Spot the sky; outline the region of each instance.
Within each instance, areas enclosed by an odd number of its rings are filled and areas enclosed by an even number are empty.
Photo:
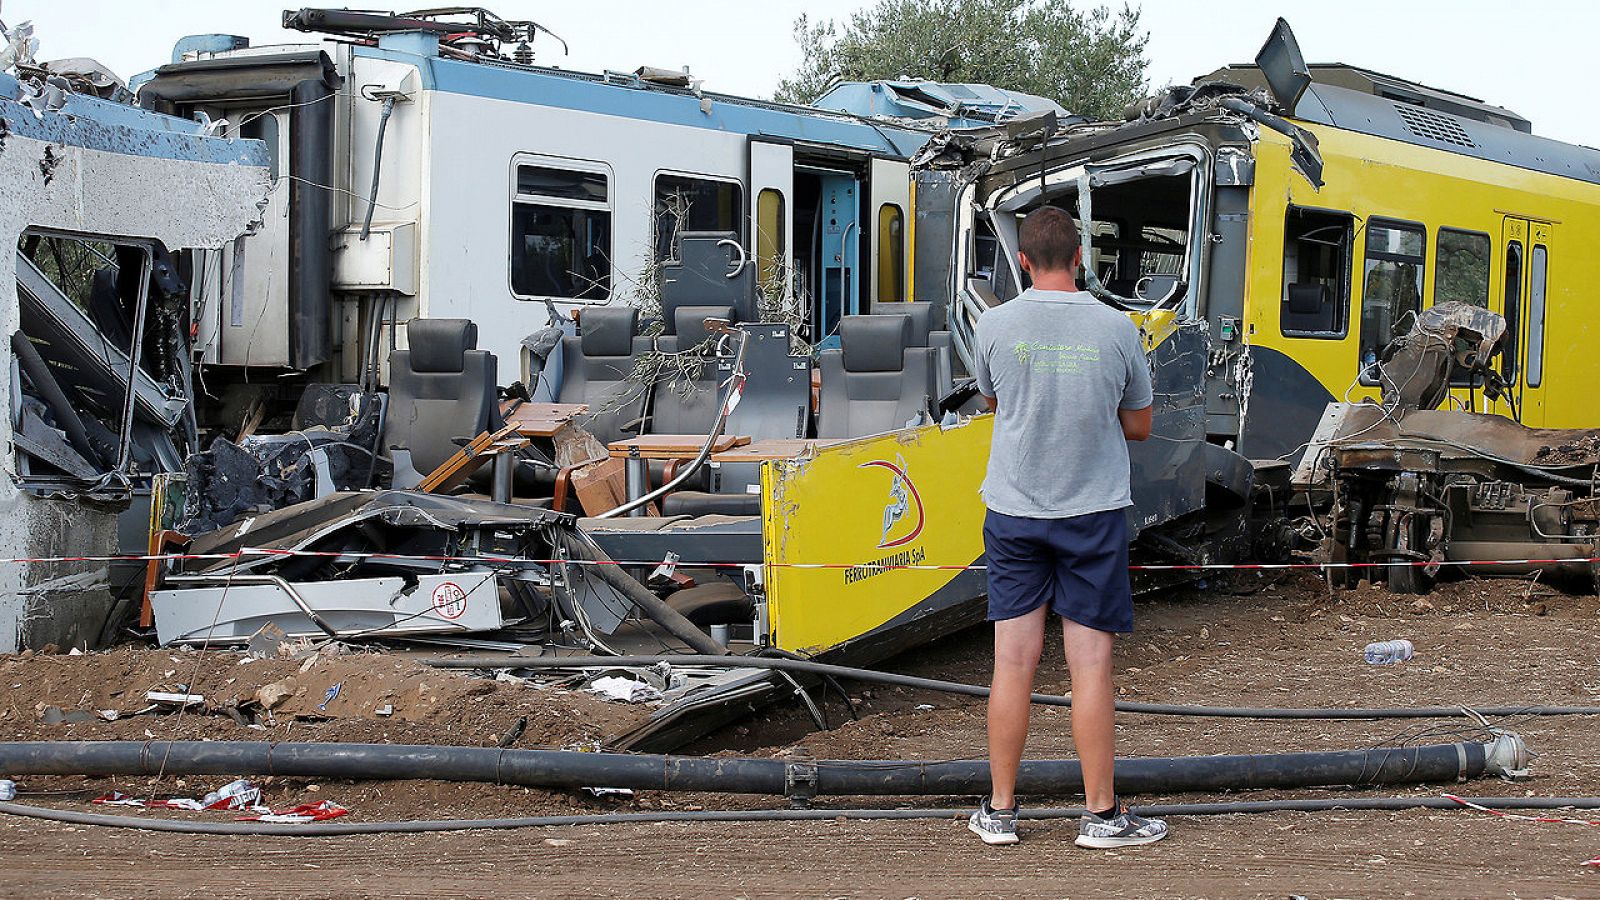
[[[1570,112],[1587,109],[1594,61],[1593,36],[1600,33],[1600,4],[1584,0],[1525,0],[1515,3],[1468,0],[1342,0],[1330,3],[1197,2],[1193,0],[1146,0],[1138,5],[1150,37],[1147,54],[1152,87],[1186,81],[1228,63],[1250,62],[1278,15],[1291,22],[1308,62],[1346,62],[1507,107],[1532,121],[1536,134],[1600,147],[1600,116]],[[843,18],[863,5],[863,0],[673,0],[586,0],[580,3],[480,0],[505,18],[533,18],[567,40],[572,51],[564,57],[558,44],[544,37],[534,46],[540,63],[588,71],[687,66],[712,91],[769,97],[781,77],[797,67],[801,57],[793,38],[793,20],[803,11],[816,18]],[[174,40],[189,33],[220,32],[247,35],[256,44],[285,43],[309,37],[281,29],[282,0],[0,0],[0,16],[9,26],[31,19],[40,42],[40,59],[92,56],[125,77],[168,61]]]

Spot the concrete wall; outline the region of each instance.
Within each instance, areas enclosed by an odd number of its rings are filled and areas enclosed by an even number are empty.
[[[112,238],[158,240],[174,252],[184,248],[218,248],[255,224],[268,184],[258,142],[244,142],[231,158],[191,123],[169,120],[164,124],[138,111],[74,97],[64,112],[38,111],[0,98],[0,335],[10,336],[19,326],[13,251],[23,231],[34,226]],[[68,496],[46,499],[18,488],[16,463],[10,444],[16,392],[14,364],[0,366],[0,394],[8,414],[0,418],[0,471],[0,520],[0,653],[55,643],[64,648],[94,643],[110,607],[105,563],[18,563],[18,558],[116,554],[116,504]]]

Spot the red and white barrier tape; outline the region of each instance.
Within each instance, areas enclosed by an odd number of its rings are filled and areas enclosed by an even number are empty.
[[[1586,826],[1600,826],[1600,820],[1538,815],[1517,814],[1489,808],[1449,793],[1441,795],[1467,808],[1485,813],[1502,819],[1527,822],[1581,825]],[[1600,867],[1600,854],[1579,864],[1583,866]]]
[[[220,561],[278,557],[314,557],[488,564],[602,566],[609,565],[643,567],[660,565],[661,560],[625,560],[547,559],[493,555],[456,556],[345,551],[316,551],[267,548],[244,548],[230,553],[120,555],[0,558],[0,564],[88,562],[132,562],[206,560]],[[1570,557],[1555,559],[1514,559],[1364,562],[1227,563],[1185,564],[1136,564],[1128,566],[1131,571],[1252,571],[1287,570],[1352,570],[1409,567],[1460,567],[1522,565],[1600,564],[1600,557]],[[987,566],[974,564],[897,564],[866,562],[852,563],[797,563],[787,562],[753,563],[699,561],[682,561],[679,566],[695,568],[742,568],[751,565],[790,569],[835,570],[985,571]]]

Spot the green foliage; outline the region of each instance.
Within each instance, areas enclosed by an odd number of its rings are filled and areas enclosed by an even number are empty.
[[[847,22],[814,21],[804,14],[795,21],[795,36],[806,57],[799,70],[779,83],[777,99],[805,104],[820,95],[834,78],[853,80],[920,78],[949,83],[983,83],[1054,99],[1070,111],[1097,118],[1119,117],[1124,106],[1145,94],[1148,32],[1140,28],[1140,11],[1127,5],[1115,12],[1104,6],[1083,10],[1067,0],[880,0],[851,16]]]

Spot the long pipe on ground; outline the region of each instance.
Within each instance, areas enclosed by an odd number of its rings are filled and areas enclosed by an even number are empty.
[[[744,667],[803,673],[983,698],[989,695],[989,687],[823,663],[811,660],[731,655],[703,656],[673,655],[535,657],[531,658],[441,658],[420,660],[428,666],[450,669],[562,669],[648,666],[663,663],[676,666]],[[1225,707],[1118,701],[1115,708],[1121,712],[1162,715],[1272,719],[1362,719],[1503,716],[1600,715],[1600,706],[1545,706],[1332,708]],[[1036,705],[1071,707],[1071,697],[1034,693],[1031,702]]]
[[[672,822],[695,823],[793,822],[851,820],[936,820],[965,819],[971,808],[829,809],[780,809],[672,811],[519,817],[510,818],[357,822],[336,821],[302,825],[238,822],[210,822],[113,815],[40,807],[14,802],[0,802],[0,813],[78,825],[128,828],[158,832],[219,835],[311,837],[546,827],[643,824]],[[1443,797],[1387,797],[1371,798],[1246,801],[1149,805],[1136,808],[1141,815],[1166,817],[1264,813],[1287,811],[1377,810],[1392,811],[1413,809],[1468,810],[1462,803]],[[1531,798],[1521,797],[1469,797],[1462,800],[1489,809],[1514,810],[1600,809],[1600,797]],[[1027,808],[1021,818],[1028,820],[1079,818],[1086,813],[1082,808]]]
[[[977,795],[990,786],[988,761],[828,761],[674,756],[424,745],[207,741],[62,741],[0,743],[0,771],[12,775],[220,775],[475,782],[566,789],[600,786],[646,790],[803,796],[828,795]],[[1409,783],[1460,780],[1522,769],[1528,753],[1516,735],[1502,734],[1491,744],[1473,742],[1347,751],[1187,757],[1137,757],[1117,760],[1115,782],[1120,794]],[[1018,771],[1017,789],[1030,794],[1069,795],[1081,791],[1081,772],[1077,760],[1025,760]]]
[[[616,564],[596,542],[580,530],[561,530],[560,543],[572,557],[602,563],[588,567],[590,571],[641,609],[644,614],[668,631],[673,636],[701,654],[726,657],[730,652],[727,647],[712,638]]]

